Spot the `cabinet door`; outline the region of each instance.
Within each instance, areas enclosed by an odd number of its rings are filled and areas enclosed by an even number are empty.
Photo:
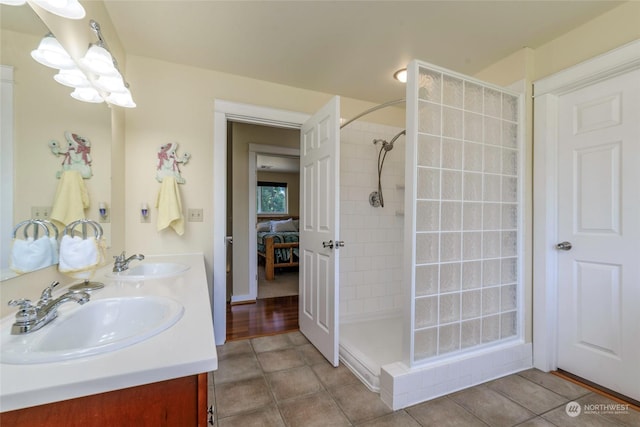
[[[207,373],[195,375],[89,396],[39,406],[0,413],[0,423],[3,427],[38,426],[56,427],[129,426],[145,427],[178,426],[192,426],[205,427],[207,423]]]

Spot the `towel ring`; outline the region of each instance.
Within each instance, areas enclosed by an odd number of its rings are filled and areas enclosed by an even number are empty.
[[[36,219],[37,222],[42,223],[46,226],[48,230],[52,230],[54,231],[55,239],[57,240],[59,236],[59,231],[56,225],[52,222],[48,220],[40,219]]]
[[[73,237],[76,227],[81,225],[81,233],[83,241],[87,239],[87,231],[88,227],[93,229],[96,240],[100,240],[103,234],[103,230],[99,223],[95,221],[87,219],[80,219],[68,224],[63,231],[63,236],[69,235]],[[76,289],[89,290],[93,291],[104,287],[104,283],[89,281],[89,279],[84,279],[83,284],[75,285]]]
[[[49,229],[43,221],[39,220],[30,219],[20,222],[14,229],[13,234],[13,238],[16,239],[17,232],[20,228],[24,226],[23,233],[25,239],[29,238],[28,233],[29,227],[33,226],[33,238],[36,239],[38,238],[39,228],[43,229],[46,237],[49,237]],[[57,228],[56,230],[56,238],[57,236]]]
[[[95,221],[87,219],[82,219],[74,221],[66,226],[63,232],[63,236],[70,235],[73,237],[73,235],[77,226],[81,226],[81,235],[83,239],[87,239],[87,230],[88,226],[93,228],[94,234],[96,239],[99,241],[103,234],[103,230],[99,223]]]

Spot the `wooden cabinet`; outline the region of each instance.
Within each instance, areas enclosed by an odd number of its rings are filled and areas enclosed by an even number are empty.
[[[207,427],[207,373],[202,374],[185,377],[119,390],[28,408],[0,413],[0,422],[1,427],[25,426],[70,427],[113,426],[159,427],[164,426]]]

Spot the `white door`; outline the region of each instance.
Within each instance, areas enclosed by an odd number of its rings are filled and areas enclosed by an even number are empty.
[[[300,330],[333,366],[338,366],[338,313],[338,294],[339,276],[337,243],[339,230],[339,97],[335,97],[304,124],[301,130],[301,146],[300,161],[301,168],[300,229],[299,320]]]
[[[559,321],[558,328],[558,367],[569,372],[637,400],[640,396],[640,250],[640,70],[636,70],[561,96],[558,103],[558,186],[558,274]]]

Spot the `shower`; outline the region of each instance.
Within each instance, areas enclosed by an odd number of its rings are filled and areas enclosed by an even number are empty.
[[[380,143],[381,147],[378,156],[378,190],[371,193],[368,199],[372,207],[384,207],[384,201],[382,189],[381,178],[382,170],[387,153],[393,149],[395,141],[401,136],[406,134],[406,130],[402,130],[392,138],[390,142],[382,139],[374,139],[372,144],[376,145]]]
[[[349,236],[350,248],[341,253],[339,358],[370,390],[377,391],[384,402],[395,410],[532,367],[532,344],[525,339],[522,251],[522,171],[522,95],[436,66],[416,61],[409,69],[412,76],[406,100],[406,123],[398,127],[360,122],[344,129],[353,119],[342,125],[342,159],[341,192],[345,201],[341,214],[341,234]],[[372,165],[377,160],[378,185],[368,201],[385,209],[371,209],[366,200],[375,176]],[[381,185],[383,170],[386,186]],[[393,149],[398,142],[401,153]],[[386,163],[387,153],[393,157]]]

